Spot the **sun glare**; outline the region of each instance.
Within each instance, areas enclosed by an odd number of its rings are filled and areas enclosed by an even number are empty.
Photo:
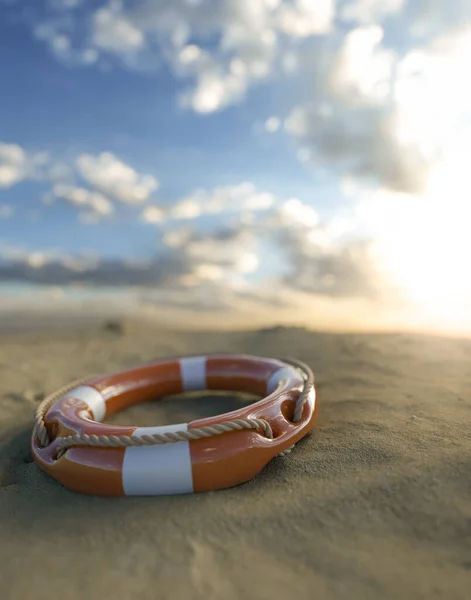
[[[404,298],[412,303],[421,319],[426,318],[439,325],[454,326],[465,323],[471,317],[471,276],[469,263],[471,255],[471,205],[469,201],[471,191],[464,142],[454,144],[454,150],[431,177],[427,190],[421,197],[408,197],[386,196],[374,205],[368,201],[362,212],[369,220],[369,229],[376,237],[376,253],[383,275],[390,286],[398,289]],[[471,147],[471,134],[467,138],[467,147]]]
[[[357,215],[362,226],[374,240],[375,259],[386,287],[412,306],[412,312],[418,319],[442,326],[471,327],[471,273],[469,263],[471,255],[471,180],[470,176],[471,140],[471,89],[464,75],[471,56],[471,30],[464,31],[451,42],[449,38],[438,41],[428,53],[412,52],[398,65],[394,90],[398,118],[396,134],[406,148],[408,144],[415,145],[433,166],[428,172],[423,171],[420,181],[424,182],[424,188],[415,195],[381,191],[362,198],[358,204]]]

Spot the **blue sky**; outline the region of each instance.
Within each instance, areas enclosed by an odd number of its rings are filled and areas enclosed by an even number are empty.
[[[314,306],[336,306],[330,319],[341,319],[360,301],[363,317],[375,307],[380,323],[388,302],[402,317],[432,296],[438,298],[424,311],[433,320],[448,318],[440,307],[449,302],[434,287],[427,251],[410,261],[403,249],[417,248],[417,229],[430,215],[424,240],[431,240],[442,207],[447,181],[467,181],[462,150],[471,139],[469,91],[463,83],[462,70],[471,58],[471,8],[457,1],[415,3],[410,0],[217,0],[167,0],[124,2],[113,0],[1,0],[0,5],[0,274],[3,289],[32,284],[57,291],[78,283],[96,289],[102,284],[139,289],[133,301],[148,301],[151,290],[177,304],[182,296],[194,295],[195,308],[219,297],[222,310],[296,311],[303,315]],[[468,217],[462,198],[454,196],[451,223]],[[450,285],[453,295],[464,295],[457,274]]]

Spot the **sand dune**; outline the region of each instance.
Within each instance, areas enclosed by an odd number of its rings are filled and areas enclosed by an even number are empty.
[[[168,331],[127,323],[123,333],[102,330],[96,324],[46,332],[5,333],[0,342],[1,395],[0,400],[0,579],[3,599],[100,598],[153,600],[182,598],[271,600],[277,598],[373,600],[404,599],[469,599],[471,590],[471,341],[408,335],[336,335],[286,328],[227,333]],[[69,493],[31,462],[29,438],[34,409],[43,395],[76,378],[90,373],[118,371],[162,356],[216,351],[237,351],[272,356],[294,356],[309,363],[316,375],[320,412],[317,430],[286,457],[275,459],[255,480],[231,490],[188,496],[105,499]],[[198,397],[171,398],[131,408],[115,418],[115,422],[145,424],[170,423],[232,409],[240,399],[215,394]]]

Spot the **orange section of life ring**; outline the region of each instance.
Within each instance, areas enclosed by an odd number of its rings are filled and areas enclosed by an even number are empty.
[[[106,496],[175,494],[223,489],[243,483],[253,478],[274,457],[289,450],[293,445],[312,430],[317,412],[314,380],[310,369],[301,363],[247,355],[219,354],[167,359],[112,375],[88,379],[69,389],[46,398],[38,409],[31,442],[33,458],[43,470],[71,490],[81,493]],[[172,394],[205,389],[253,392],[262,396],[261,400],[232,412],[179,424],[159,427],[115,426],[100,422],[112,414],[136,403]],[[297,421],[292,420],[297,410]]]

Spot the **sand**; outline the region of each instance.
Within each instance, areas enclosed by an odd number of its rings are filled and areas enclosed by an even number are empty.
[[[0,340],[0,579],[2,600],[67,598],[140,599],[271,599],[278,598],[373,600],[402,599],[470,599],[471,591],[471,341],[402,334],[364,335],[323,334],[296,329],[215,333],[171,331],[126,322],[124,333],[105,331],[97,325],[57,329],[50,332],[24,331],[5,333]],[[29,441],[33,412],[41,397],[73,379],[91,373],[116,371],[169,355],[212,351],[237,351],[272,356],[294,356],[309,363],[316,375],[320,412],[317,430],[286,457],[275,459],[251,482],[229,490],[194,495],[167,497],[98,498],[71,493],[43,473],[30,458]],[[234,408],[240,401],[236,396],[206,395],[197,398],[175,397],[131,408],[115,418],[115,422],[147,425],[177,422]]]

